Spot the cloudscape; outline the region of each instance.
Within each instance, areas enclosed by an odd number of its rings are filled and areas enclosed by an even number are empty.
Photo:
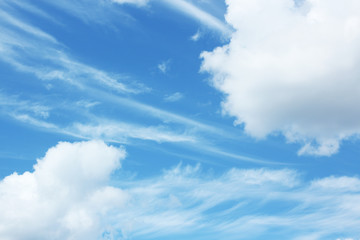
[[[177,239],[231,239],[360,240],[360,166],[359,162],[360,106],[360,2],[352,0],[113,0],[37,1],[3,0],[0,4],[0,141],[0,240],[47,239],[77,239],[81,240],[116,239],[130,240]]]

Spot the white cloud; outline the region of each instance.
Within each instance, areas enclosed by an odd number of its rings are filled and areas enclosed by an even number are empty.
[[[231,29],[228,25],[212,15],[188,1],[184,0],[162,0],[160,1],[168,5],[178,11],[182,12],[192,18],[199,21],[203,24],[211,29],[212,29],[219,32],[225,36],[226,37],[230,34],[232,30]]]
[[[199,40],[201,36],[201,34],[199,30],[192,36],[191,37],[190,39],[195,42]]]
[[[347,176],[337,177],[333,176],[329,177],[313,181],[311,185],[311,187],[315,189],[316,190],[323,190],[323,189],[335,191],[352,192],[360,192],[360,181],[358,178],[352,177],[345,177]]]
[[[187,142],[192,143],[196,142],[196,138],[192,135],[184,133],[179,133],[171,130],[164,126],[145,126],[120,122],[101,120],[100,119],[99,124],[84,124],[76,123],[72,126],[66,129],[65,131],[82,137],[92,139],[92,138],[101,139],[107,141],[125,143],[129,138],[155,141],[160,143],[163,142]]]
[[[145,6],[148,2],[150,0],[111,0],[114,2],[120,4],[134,4],[140,6]]]
[[[125,157],[125,151],[114,147],[110,147],[101,142],[93,141],[92,142],[70,143],[60,143],[55,147],[49,149],[44,158],[38,160],[33,172],[26,172],[20,175],[15,173],[3,179],[0,183],[0,239],[98,239],[102,233],[108,231],[107,226],[110,220],[111,210],[115,208],[120,209],[128,196],[121,190],[107,185],[111,173],[120,166],[120,160]]]
[[[69,143],[63,142],[48,150],[44,158],[38,160],[33,171],[20,174],[14,173],[0,181],[0,239],[6,239],[130,239],[134,238],[151,239],[162,237],[172,238],[180,233],[184,236],[197,236],[201,239],[238,239],[238,236],[246,236],[250,239],[272,236],[290,239],[332,239],[347,237],[356,239],[360,234],[358,223],[360,212],[358,204],[360,197],[359,188],[350,186],[360,182],[357,177],[331,177],[304,182],[296,171],[287,169],[272,170],[268,169],[232,169],[220,175],[203,171],[199,165],[193,167],[179,165],[156,176],[140,180],[115,176],[117,180],[111,179],[112,172],[120,167],[120,162],[125,156],[125,151],[121,148],[108,146],[98,140],[89,142]]]
[[[169,64],[170,64],[170,60],[166,60],[168,61],[164,61],[159,64],[157,65],[159,66],[157,66],[160,71],[165,74],[166,73],[167,73],[170,67]]]
[[[183,98],[183,94],[179,93],[181,92],[176,92],[176,93],[169,95],[165,96],[164,100],[167,102],[175,102],[181,100]]]
[[[329,155],[337,152],[341,141],[349,137],[360,133],[360,111],[359,107],[360,97],[360,2],[352,0],[334,1],[305,0],[297,7],[293,0],[227,0],[228,8],[226,19],[236,30],[232,35],[230,43],[211,52],[202,53],[203,62],[202,70],[213,74],[212,84],[226,95],[222,105],[224,112],[236,117],[236,124],[244,124],[245,132],[260,139],[274,132],[282,132],[289,141],[305,144],[298,154]]]
[[[76,104],[76,105],[81,107],[88,108],[86,109],[92,108],[100,104],[100,102],[95,101],[79,100],[81,101],[77,101]]]
[[[9,114],[31,113],[32,114],[38,117],[45,118],[45,119],[49,117],[51,108],[37,102],[32,102],[19,99],[19,97],[18,96],[8,95],[0,91],[0,110]]]
[[[82,89],[89,87],[102,88],[114,90],[123,93],[138,93],[150,90],[148,88],[140,84],[129,82],[126,85],[122,76],[118,74],[114,74],[100,70],[96,68],[83,63],[76,60],[63,50],[64,46],[55,39],[54,37],[38,28],[29,24],[10,9],[4,8],[8,13],[0,9],[0,15],[3,20],[0,24],[0,28],[4,34],[0,36],[0,60],[9,64],[19,71],[33,74],[40,79],[47,81],[52,80],[60,80],[69,83]]]
[[[82,20],[86,23],[94,23],[113,27],[115,26],[114,22],[118,23],[120,22],[113,21],[120,16],[127,21],[121,21],[122,23],[133,22],[135,19],[131,16],[119,8],[115,7],[114,4],[124,5],[125,4],[131,4],[138,7],[145,7],[149,5],[148,3],[155,2],[161,3],[192,18],[208,28],[218,32],[227,38],[232,30],[227,24],[200,7],[201,4],[193,4],[196,3],[204,3],[204,1],[173,0],[111,0],[107,1],[87,0],[79,0],[75,2],[70,0],[64,0],[62,1],[56,1],[46,2],[47,4],[51,4]]]

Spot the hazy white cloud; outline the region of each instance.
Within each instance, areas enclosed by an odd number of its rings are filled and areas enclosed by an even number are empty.
[[[322,239],[350,237],[355,239],[360,236],[358,225],[360,210],[358,203],[360,196],[359,188],[351,185],[360,183],[359,178],[344,176],[319,179],[308,182],[302,180],[300,174],[293,170],[285,169],[274,170],[268,169],[231,169],[219,175],[201,169],[200,165],[192,166],[179,165],[159,175],[140,180],[116,176],[116,181],[110,177],[119,166],[126,154],[123,149],[107,145],[100,141],[85,142],[73,143],[63,142],[48,150],[45,156],[37,161],[32,172],[14,173],[0,180],[0,239],[120,239],[170,237],[180,233],[186,236],[197,236],[201,239],[238,239],[239,234],[251,238],[270,236],[292,239]]]
[[[92,87],[109,89],[124,93],[137,93],[150,90],[143,85],[135,83],[129,83],[125,84],[120,74],[109,73],[83,63],[76,60],[63,50],[64,46],[55,39],[54,37],[40,29],[28,23],[15,13],[9,10],[8,13],[0,9],[0,15],[3,20],[0,24],[0,28],[4,34],[0,36],[0,60],[1,60],[11,65],[19,71],[30,73],[43,80],[61,80],[83,89],[86,87]],[[8,11],[8,8],[3,9]]]
[[[49,117],[51,108],[42,104],[38,102],[33,102],[20,99],[18,98],[20,97],[12,95],[4,94],[4,93],[0,91],[0,111],[9,114],[31,114],[38,117],[45,118],[45,119]]]
[[[142,6],[148,1],[144,0],[108,0],[104,1],[92,0],[79,0],[75,1],[69,0],[56,1],[40,0],[47,5],[51,5],[59,9],[65,13],[79,19],[87,24],[98,24],[104,26],[104,27],[115,28],[117,24],[126,24],[135,20],[124,11],[121,10],[118,6],[125,3],[134,4],[138,6]],[[117,21],[120,19],[121,17],[121,21]]]
[[[291,0],[277,0],[273,1],[259,0],[227,0],[228,8],[226,19],[237,31],[232,34],[230,44],[202,53],[203,62],[202,70],[212,74],[212,84],[226,95],[222,105],[225,113],[236,117],[236,124],[244,124],[245,132],[257,138],[262,138],[271,133],[282,132],[290,142],[298,142],[304,145],[298,154],[330,155],[337,152],[341,141],[349,137],[360,133],[360,93],[360,2],[351,0],[339,1],[332,0],[328,1],[308,0],[295,2]]]
[[[168,72],[170,68],[170,60],[166,60],[168,61],[164,61],[159,64],[157,65],[159,66],[157,66],[160,71],[160,72],[164,73],[164,74]]]
[[[227,37],[231,32],[231,28],[227,24],[195,4],[191,1],[185,0],[112,0],[113,2],[122,4],[125,3],[129,3],[137,5],[141,7],[146,6],[148,2],[159,2],[172,8],[176,11],[178,11],[200,22],[200,23],[208,28],[216,31]],[[195,3],[199,3],[197,0]]]
[[[96,106],[100,104],[100,102],[95,101],[79,100],[81,101],[77,101],[76,104],[78,106],[86,108],[91,108]]]
[[[148,2],[150,0],[111,0],[114,2],[120,4],[134,4],[140,6],[145,6]]]
[[[176,10],[181,12],[198,21],[206,26],[211,29],[219,32],[226,37],[229,36],[232,30],[231,29],[226,23],[215,17],[209,13],[192,3],[192,2],[184,0],[159,0],[164,3],[168,5]]]
[[[201,38],[201,34],[199,30],[193,35],[192,35],[190,39],[195,42],[199,40]]]
[[[138,125],[124,122],[114,121],[107,119],[97,119],[96,123],[86,123],[72,122],[64,126],[64,124],[60,125],[54,122],[43,120],[36,116],[21,112],[15,110],[6,114],[16,120],[33,127],[37,127],[43,130],[67,135],[83,139],[100,139],[108,142],[127,143],[131,139],[136,139],[154,141],[160,143],[166,142],[175,143],[196,143],[198,140],[196,135],[183,130],[176,131],[165,125],[154,126]],[[88,116],[92,116],[89,112]],[[95,115],[93,118],[96,119]]]
[[[179,92],[177,92],[175,93],[170,95],[166,95],[164,99],[165,101],[170,102],[175,102],[181,100],[183,98],[183,94]]]
[[[196,142],[196,137],[190,134],[175,132],[165,126],[146,126],[133,124],[122,122],[108,121],[110,120],[101,121],[101,119],[99,124],[86,124],[76,123],[72,126],[66,129],[66,132],[72,133],[78,136],[91,139],[93,138],[102,139],[106,141],[125,143],[129,139],[133,138],[134,139],[149,140],[159,142]]]
[[[146,7],[152,2],[158,2],[165,5],[190,17],[197,21],[204,26],[210,29],[218,32],[226,37],[232,32],[231,28],[223,21],[214,16],[205,10],[200,5],[194,3],[205,3],[206,1],[173,0],[111,0],[107,1],[87,0],[79,0],[75,2],[70,0],[56,1],[48,1],[44,0],[47,4],[51,4],[82,20],[86,23],[94,23],[114,27],[114,22],[118,23],[120,22],[113,21],[120,16],[125,20],[121,22],[133,22],[135,19],[127,13],[114,6],[114,4],[120,6],[124,4],[131,4],[138,7]]]

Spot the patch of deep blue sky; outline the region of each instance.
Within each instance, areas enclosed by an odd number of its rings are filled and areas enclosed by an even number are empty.
[[[72,59],[110,74],[119,81],[134,88],[141,89],[141,93],[124,93],[101,87],[86,81],[89,76],[75,75],[93,88],[80,88],[63,81],[51,80],[41,80],[32,73],[20,71],[5,61],[0,62],[1,93],[18,101],[53,106],[49,116],[42,120],[56,124],[61,128],[65,128],[74,122],[95,125],[93,117],[136,124],[140,126],[164,126],[166,130],[181,134],[193,133],[200,139],[197,144],[180,142],[171,143],[129,138],[123,143],[129,154],[123,165],[122,171],[137,172],[139,176],[144,177],[155,174],[180,162],[192,164],[200,163],[205,167],[221,172],[232,167],[248,168],[255,167],[281,168],[286,167],[299,170],[311,179],[331,175],[356,175],[360,170],[353,156],[359,156],[358,143],[352,140],[344,142],[339,153],[330,157],[315,157],[297,156],[296,152],[299,147],[295,144],[287,144],[282,136],[274,135],[264,140],[255,140],[244,135],[241,126],[233,127],[233,118],[222,115],[220,103],[223,96],[209,85],[207,73],[199,73],[201,62],[199,56],[202,51],[209,51],[227,42],[226,38],[195,20],[160,3],[153,3],[143,9],[128,5],[114,5],[108,9],[96,9],[89,7],[89,20],[53,5],[40,1],[32,4],[49,15],[51,19],[23,9],[14,5],[8,8],[10,15],[42,30],[55,38],[59,42],[51,47],[66,53]],[[0,176],[3,177],[15,171],[22,172],[31,169],[37,158],[42,156],[47,149],[60,141],[78,141],[84,138],[42,128],[27,122],[16,120],[8,113],[10,107],[1,107],[0,159],[1,163]],[[139,111],[136,106],[127,105],[126,99],[157,108],[215,128],[220,131],[216,133],[196,129],[183,123],[157,117],[158,113]],[[20,51],[23,62],[28,62],[38,68],[57,68],[56,64],[38,56],[33,56]],[[212,14],[223,21],[225,10],[224,3],[213,5],[202,4]],[[71,105],[81,101],[95,104],[91,108],[78,111]],[[178,93],[183,97],[177,101],[165,101],[165,97]],[[5,28],[16,31],[23,37],[29,35],[4,23]],[[192,41],[190,37],[199,32],[201,35],[198,41]],[[165,64],[166,68],[163,72],[159,68],[159,64]],[[39,40],[38,49],[44,48]]]

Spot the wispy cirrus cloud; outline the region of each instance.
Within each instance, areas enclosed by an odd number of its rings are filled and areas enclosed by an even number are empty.
[[[211,29],[216,31],[220,33],[224,36],[227,37],[231,34],[232,30],[230,26],[226,23],[215,17],[201,8],[197,6],[193,3],[189,1],[185,0],[160,0],[158,1],[167,5],[177,11],[179,11],[183,13]]]
[[[195,42],[199,40],[200,39],[202,34],[200,34],[202,33],[198,30],[195,34],[190,37],[191,40]]]
[[[87,121],[78,122],[75,120],[68,122],[57,123],[56,119],[50,120],[48,118],[52,109],[57,112],[65,110],[57,106],[50,107],[36,103],[20,100],[13,96],[5,97],[5,95],[0,95],[1,102],[0,107],[1,113],[18,121],[43,130],[76,137],[83,139],[101,139],[108,142],[127,143],[129,139],[135,139],[155,141],[159,143],[164,142],[170,142],[174,143],[179,142],[189,143],[198,141],[196,135],[173,129],[164,125],[154,126],[143,124],[128,123],[123,121],[117,121],[109,119],[100,119],[86,110],[82,110],[83,106],[82,104],[73,109],[73,114],[83,114],[83,118],[88,119]]]
[[[2,53],[0,59],[9,64],[19,71],[34,74],[38,79],[46,81],[47,85],[59,80],[65,83],[76,87],[78,91],[86,92],[88,95],[95,96],[97,101],[109,101],[120,106],[133,109],[140,112],[144,112],[153,117],[165,122],[173,122],[208,131],[220,131],[218,129],[189,118],[131,99],[114,94],[112,92],[129,93],[136,93],[149,91],[149,88],[136,83],[126,84],[121,81],[121,75],[109,73],[80,62],[73,58],[63,50],[64,46],[51,36],[40,29],[36,28],[24,23],[18,16],[16,22],[21,22],[20,29],[9,21],[3,21],[0,25],[6,34],[0,36],[0,52]],[[28,26],[34,31],[26,30],[30,35],[24,35],[22,30]],[[11,18],[16,18],[12,15]]]
[[[127,84],[123,83],[120,74],[113,74],[100,70],[95,67],[88,65],[77,60],[64,50],[66,48],[52,36],[37,27],[33,26],[25,21],[9,7],[4,8],[9,9],[8,13],[0,9],[0,15],[3,20],[0,25],[4,33],[0,38],[0,50],[1,54],[0,59],[1,60],[11,65],[19,71],[30,73],[43,80],[49,81],[52,80],[60,80],[81,88],[90,86],[115,91],[122,93],[137,93],[145,91],[149,91],[149,88],[135,82],[131,84]]]
[[[83,0],[74,2],[74,1],[65,0],[63,1],[58,1],[46,2],[64,10],[75,17],[82,19],[84,22],[89,23],[91,22],[99,24],[113,26],[113,20],[117,18],[120,15],[129,21],[137,21],[119,8],[113,6],[116,5],[130,4],[139,7],[146,7],[154,3],[159,3],[172,9],[188,16],[207,28],[215,31],[228,38],[232,31],[232,28],[224,21],[216,17],[198,5],[196,1],[180,0],[115,0],[98,2],[94,0],[86,1]]]
[[[0,236],[5,239],[26,238],[46,239],[50,236],[54,239],[74,238],[81,239],[109,239],[123,238],[160,239],[173,237],[180,233],[187,238],[194,236],[198,239],[239,239],[240,235],[247,239],[275,238],[298,239],[317,239],[358,238],[360,234],[358,227],[360,209],[357,205],[360,195],[359,189],[353,186],[360,182],[360,178],[347,176],[332,176],[315,180],[305,181],[298,172],[288,169],[232,169],[216,175],[202,169],[200,165],[192,166],[179,165],[156,176],[143,179],[117,177],[116,180],[111,180],[111,173],[119,168],[125,156],[125,150],[109,146],[99,141],[77,143],[61,143],[48,150],[44,158],[38,160],[33,172],[15,173],[0,181],[0,224]],[[20,226],[23,231],[16,231]]]
[[[35,127],[42,131],[46,131],[78,138],[86,140],[99,139],[108,142],[127,144],[131,144],[132,140],[153,141],[159,143],[171,143],[180,145],[185,148],[194,150],[210,156],[219,156],[240,161],[257,164],[274,165],[286,165],[286,163],[281,163],[244,155],[222,149],[207,140],[207,135],[214,136],[227,134],[226,132],[218,131],[214,128],[208,128],[207,126],[193,120],[188,122],[185,118],[165,112],[159,116],[157,116],[157,111],[148,113],[150,114],[167,120],[156,125],[152,124],[129,122],[108,117],[98,117],[96,111],[97,105],[104,103],[87,100],[72,101],[61,104],[50,102],[47,105],[30,99],[26,100],[21,96],[8,95],[1,93],[0,98],[1,102],[0,106],[1,114],[19,122],[24,123],[30,127]],[[63,121],[63,115],[69,115],[73,117],[67,121]],[[59,115],[62,121],[58,120]]]
[[[111,0],[114,2],[120,4],[132,4],[140,6],[144,6],[150,1],[148,0]]]
[[[168,95],[167,94],[164,98],[164,100],[167,102],[175,102],[180,100],[184,97],[182,93],[178,92],[175,92],[175,93]]]
[[[68,128],[67,132],[71,132],[75,134],[84,138],[93,139],[102,139],[109,142],[113,142],[126,143],[128,139],[134,139],[149,140],[154,141],[159,143],[164,142],[171,142],[169,143],[182,142],[193,143],[197,141],[196,136],[191,134],[187,134],[183,132],[176,132],[172,130],[165,126],[148,126],[132,124],[128,123],[105,120],[101,121],[97,124],[89,124],[75,123]]]
[[[51,108],[38,102],[33,102],[25,100],[19,99],[19,97],[17,96],[4,94],[4,93],[0,91],[0,106],[1,112],[6,113],[30,113],[38,117],[44,118],[44,119],[48,118],[51,110]]]

